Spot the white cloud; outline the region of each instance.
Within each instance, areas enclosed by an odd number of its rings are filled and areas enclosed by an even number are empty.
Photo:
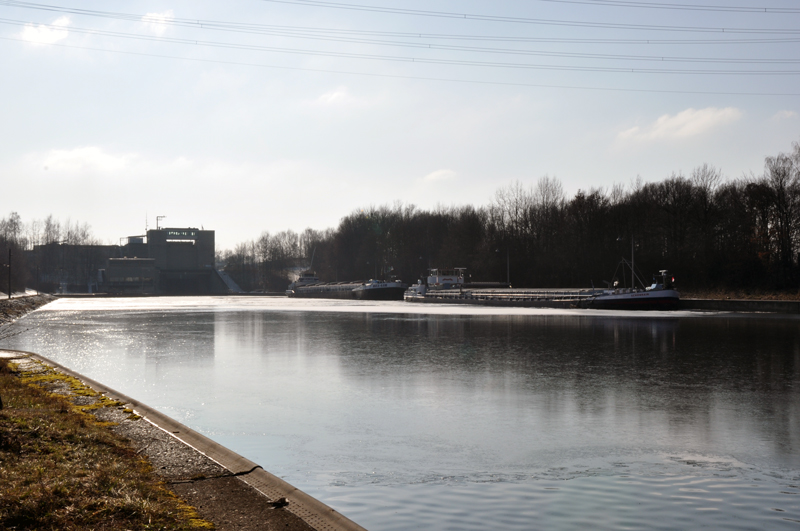
[[[424,181],[435,181],[448,180],[456,177],[457,174],[453,171],[449,169],[441,169],[430,173],[423,178]]]
[[[347,86],[339,86],[320,95],[303,100],[303,104],[306,108],[316,112],[321,108],[329,109],[333,111],[338,110],[350,111],[355,110],[361,110],[382,105],[385,101],[379,96],[366,96],[354,94]]]
[[[129,166],[130,162],[137,157],[134,153],[118,156],[109,154],[94,145],[70,150],[52,150],[42,157],[40,165],[52,171],[71,173],[77,173],[89,171],[109,172],[122,170]]]
[[[788,110],[781,110],[772,117],[773,121],[779,121],[796,118],[798,117],[798,113],[794,111]]]
[[[316,103],[324,105],[330,105],[345,104],[353,101],[352,97],[349,93],[348,88],[343,86],[338,88],[335,90],[324,94],[317,98]]]
[[[62,16],[55,20],[52,24],[35,26],[32,24],[26,24],[19,36],[24,40],[32,43],[41,44],[51,44],[57,42],[66,38],[70,32],[66,29],[70,23],[70,19],[66,16]]]
[[[652,140],[695,137],[715,128],[738,120],[742,115],[741,111],[733,107],[721,108],[710,107],[703,109],[697,109],[689,108],[673,116],[665,114],[660,117],[653,123],[648,126],[642,127],[636,126],[619,133],[617,139],[626,140]]]
[[[141,18],[151,32],[159,36],[163,35],[166,31],[168,27],[168,23],[174,18],[174,14],[172,10],[169,10],[162,13],[148,13]]]

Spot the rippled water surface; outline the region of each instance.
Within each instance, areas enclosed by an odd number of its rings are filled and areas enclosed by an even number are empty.
[[[137,299],[59,300],[17,322],[26,330],[0,346],[34,351],[149,404],[253,460],[371,529],[576,529],[588,527],[640,529],[800,529],[800,320],[794,317],[716,314],[509,310],[396,303],[362,303],[226,297]]]

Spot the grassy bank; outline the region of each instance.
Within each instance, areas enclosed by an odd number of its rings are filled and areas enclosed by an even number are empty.
[[[54,300],[55,297],[45,294],[9,299],[0,298],[0,325],[11,322],[40,307]]]
[[[192,508],[173,495],[153,472],[148,462],[139,456],[124,439],[109,430],[110,424],[98,421],[90,412],[91,408],[119,406],[84,386],[79,382],[49,370],[35,373],[19,373],[13,364],[0,357],[0,396],[2,403],[0,414],[0,529],[88,529],[105,530],[210,529],[212,525],[200,519]],[[82,399],[80,407],[66,398],[47,391],[43,386],[68,386]]]

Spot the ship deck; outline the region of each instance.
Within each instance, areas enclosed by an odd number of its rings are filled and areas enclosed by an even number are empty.
[[[575,302],[588,299],[601,293],[605,290],[593,289],[442,289],[440,290],[430,290],[423,296],[411,298],[407,300],[428,299],[435,302],[452,300],[522,302],[551,301]]]

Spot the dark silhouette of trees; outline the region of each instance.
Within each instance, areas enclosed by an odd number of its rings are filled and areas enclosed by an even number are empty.
[[[630,258],[633,243],[637,267],[648,281],[650,274],[666,268],[676,274],[682,286],[693,288],[739,288],[798,289],[800,280],[800,146],[794,143],[793,152],[766,158],[764,173],[726,181],[718,168],[705,164],[694,169],[688,177],[676,173],[659,182],[644,183],[639,177],[626,188],[616,185],[610,189],[579,190],[573,198],[567,198],[558,179],[545,175],[529,188],[518,182],[499,189],[488,206],[439,207],[429,212],[409,204],[362,208],[342,218],[337,228],[321,232],[308,229],[294,243],[281,246],[282,251],[255,256],[251,269],[259,280],[255,284],[283,290],[291,274],[311,265],[322,279],[328,281],[396,277],[412,283],[430,268],[466,267],[473,281],[505,281],[508,275],[512,284],[519,287],[565,287],[602,286],[604,281],[618,280],[630,284],[630,278],[610,278],[621,258]],[[280,275],[270,275],[268,264],[279,264]],[[232,253],[228,268],[243,266],[233,258],[243,253]]]
[[[307,229],[299,234],[289,230],[273,234],[265,232],[257,239],[218,254],[218,261],[243,289],[281,292],[303,269],[312,268],[325,282],[395,277],[411,283],[425,275],[428,268],[466,267],[472,281],[510,281],[515,287],[601,287],[604,281],[631,281],[611,278],[621,258],[629,258],[633,244],[636,264],[645,277],[661,269],[671,270],[684,288],[726,289],[751,288],[794,290],[800,288],[800,144],[794,142],[792,152],[766,157],[763,173],[726,180],[719,169],[704,163],[687,176],[676,173],[659,182],[644,183],[639,177],[626,188],[618,184],[609,189],[580,190],[572,197],[567,197],[558,178],[545,176],[529,187],[519,182],[500,188],[486,206],[454,206],[423,210],[411,205],[368,206],[345,215],[336,227],[321,231]],[[0,261],[5,262],[9,246],[12,250],[15,290],[24,288],[31,279],[37,279],[33,286],[49,292],[62,285],[84,287],[104,264],[112,246],[100,246],[87,224],[47,218],[26,223],[14,212],[0,220]]]
[[[28,279],[23,252],[23,246],[24,242],[22,221],[18,213],[12,212],[8,217],[0,220],[0,264],[4,264],[0,269],[0,290],[7,294],[24,290]],[[10,286],[9,283],[9,266],[10,268]]]
[[[22,290],[27,287],[49,292],[57,291],[62,286],[71,291],[86,291],[97,282],[97,270],[105,267],[111,246],[104,246],[94,237],[88,224],[67,220],[63,223],[50,216],[43,220],[34,220],[25,224],[17,212],[12,212],[9,216],[0,220],[0,242],[0,249],[5,249],[3,256],[7,256],[7,247],[12,246],[12,265],[14,276],[14,290]]]
[[[768,196],[770,204],[767,236],[772,242],[776,255],[774,262],[774,272],[780,287],[791,284],[794,279],[794,258],[798,240],[798,209],[800,201],[800,173],[795,159],[789,154],[780,154],[775,157],[766,157],[764,184],[769,191]]]

